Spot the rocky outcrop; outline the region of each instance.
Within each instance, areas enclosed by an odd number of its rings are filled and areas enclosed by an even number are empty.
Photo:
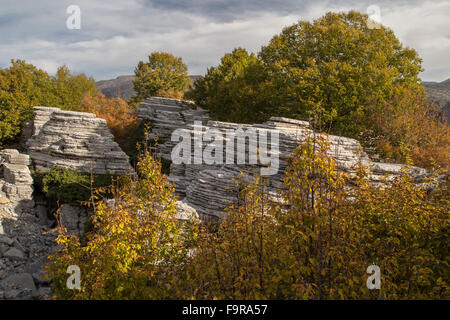
[[[33,180],[28,166],[30,162],[29,156],[18,152],[18,150],[12,149],[5,149],[0,152],[0,210],[1,210],[11,216],[16,216],[20,214],[24,211],[28,210],[34,207],[34,202],[32,197],[33,189]]]
[[[288,158],[292,155],[293,150],[308,137],[322,136],[312,130],[308,122],[278,117],[273,117],[267,122],[260,124],[240,124],[212,121],[208,121],[208,113],[204,110],[198,109],[192,104],[184,101],[161,98],[151,98],[140,104],[137,112],[140,118],[150,120],[152,124],[152,137],[158,137],[158,151],[163,159],[172,160],[171,154],[174,148],[180,140],[171,141],[172,134],[175,130],[179,132],[178,136],[185,134],[191,142],[190,163],[171,163],[169,179],[176,185],[176,191],[180,196],[185,204],[195,209],[202,218],[206,219],[219,217],[224,214],[224,210],[231,202],[236,200],[237,191],[234,179],[243,173],[250,175],[264,168],[271,172],[268,181],[268,192],[275,200],[278,189],[283,188],[282,181]],[[399,164],[390,164],[373,162],[365,152],[357,140],[349,138],[331,135],[327,135],[330,145],[329,155],[335,158],[339,169],[346,172],[351,176],[355,174],[355,165],[359,162],[372,168],[371,180],[375,183],[379,183],[384,176],[390,174],[392,178],[399,173],[403,166]],[[196,157],[204,155],[205,150],[215,139],[211,139],[211,132],[223,138],[222,142],[217,145],[216,151],[222,154],[220,163],[206,164],[203,160],[196,164]],[[267,137],[268,146],[267,157],[278,160],[275,166],[260,162],[249,164],[249,160],[252,155],[257,156],[258,148],[250,148],[251,145],[261,147],[261,137]],[[228,136],[228,132],[254,133],[254,135],[249,134],[245,139],[245,151],[239,150],[237,146],[237,137],[232,135]],[[232,159],[227,159],[227,142],[232,140]],[[237,156],[245,152],[245,163],[237,165]],[[412,167],[412,174],[425,174],[423,169]],[[276,148],[271,148],[271,142],[278,142]],[[194,149],[200,145],[200,152],[196,154]]]
[[[171,159],[170,155],[172,149],[175,144],[171,141],[171,136],[174,130],[182,128],[186,128],[188,124],[191,124],[195,121],[207,121],[209,118],[209,113],[205,110],[196,108],[192,102],[180,100],[156,97],[152,97],[142,102],[137,110],[137,115],[140,120],[148,120],[151,124],[151,132],[150,139],[157,138],[159,146],[158,149],[164,159],[169,160]]]
[[[27,149],[36,170],[47,170],[53,167],[58,167],[76,170],[82,172],[92,172],[98,174],[108,173],[119,174],[129,173],[133,171],[127,156],[113,139],[104,119],[97,118],[94,114],[81,112],[64,111],[57,108],[39,107],[34,107],[33,135],[27,142]]]
[[[86,207],[76,205],[66,204],[62,204],[59,209],[60,219],[62,225],[67,228],[67,233],[75,235],[79,237],[83,235],[85,229],[85,225],[88,220],[90,213],[89,209]]]
[[[46,215],[46,208],[39,204],[35,206],[35,202],[32,197],[33,190],[32,185],[33,181],[28,166],[30,161],[28,155],[21,154],[15,149],[1,150],[0,179],[0,299],[27,299],[48,297],[51,292],[49,281],[43,278],[42,269],[48,255],[55,246],[54,239],[57,235],[50,231]]]

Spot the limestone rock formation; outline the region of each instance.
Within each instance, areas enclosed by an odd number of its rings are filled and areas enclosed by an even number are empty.
[[[293,151],[299,144],[309,137],[321,135],[311,130],[308,122],[288,118],[274,117],[262,124],[237,124],[208,120],[208,112],[197,108],[191,103],[178,100],[159,98],[150,98],[140,104],[137,112],[140,118],[150,120],[152,125],[152,135],[159,138],[158,151],[163,159],[171,160],[171,153],[178,142],[171,141],[171,135],[177,129],[182,129],[190,141],[190,163],[171,164],[169,179],[175,184],[177,193],[182,197],[185,204],[196,210],[200,217],[205,219],[220,217],[231,201],[236,201],[237,189],[233,180],[244,173],[252,175],[254,171],[261,172],[262,168],[270,169],[267,163],[258,162],[249,164],[251,155],[257,157],[258,150],[256,146],[261,148],[261,138],[266,138],[268,145],[266,157],[279,160],[275,168],[271,165],[275,172],[269,176],[268,187],[269,195],[276,199],[277,191],[284,186],[282,181],[287,162]],[[390,173],[394,178],[404,166],[400,164],[390,164],[373,162],[365,152],[357,140],[339,136],[327,135],[330,145],[329,155],[335,158],[339,169],[346,172],[351,176],[355,174],[355,165],[359,162],[372,167],[371,179],[375,183],[379,183],[382,177]],[[219,152],[218,162],[207,164],[201,158],[199,163],[194,162],[204,155],[206,149],[215,139],[211,139],[211,132],[219,136],[219,144],[214,152]],[[244,139],[245,149],[238,150],[238,137],[232,134],[228,137],[228,132],[249,133]],[[425,170],[415,167],[411,168],[412,174],[424,174]],[[245,163],[237,164],[238,154],[245,153]],[[229,150],[233,151],[231,159],[227,155],[227,144],[231,141]],[[277,148],[271,148],[272,142],[276,143]],[[200,152],[196,154],[195,148],[200,148]],[[201,127],[198,122],[194,126],[194,121],[201,121]]]
[[[32,197],[33,190],[32,185],[33,181],[28,166],[30,162],[29,156],[21,153],[14,149],[5,149],[0,152],[0,280],[0,299],[23,299],[42,298],[51,291],[48,281],[42,277],[42,268],[48,255],[55,247],[54,239],[57,235],[50,230],[47,221],[38,215],[42,206],[35,206],[35,202]]]
[[[62,225],[66,227],[69,234],[75,235],[79,237],[84,234],[85,225],[88,220],[89,215],[89,211],[87,207],[84,207],[76,205],[66,204],[62,204],[59,210],[61,217],[61,221]]]
[[[64,111],[57,108],[39,107],[34,107],[33,135],[27,142],[27,148],[36,170],[47,170],[53,167],[58,167],[76,170],[82,172],[92,172],[98,174],[108,173],[121,174],[133,172],[127,156],[113,139],[104,119],[97,118],[94,114],[81,112]]]
[[[20,154],[16,149],[5,149],[0,152],[0,210],[7,213],[11,216],[17,216],[23,211],[34,207],[34,203],[32,198],[33,188],[32,186],[33,180],[28,166],[30,162],[29,156],[24,154]]]
[[[171,140],[172,132],[177,129],[186,128],[188,124],[192,123],[197,120],[200,121],[207,121],[209,117],[208,111],[196,108],[192,102],[167,98],[153,97],[142,102],[137,110],[137,115],[140,120],[149,120],[151,123],[151,129],[152,133],[150,139],[158,137],[159,151],[161,152],[161,156],[166,160],[170,160],[170,154],[174,144]]]

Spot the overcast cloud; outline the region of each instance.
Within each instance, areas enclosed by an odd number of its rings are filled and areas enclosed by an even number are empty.
[[[107,1],[93,0],[0,0],[0,67],[7,67],[12,59],[22,58],[53,74],[59,65],[66,64],[76,73],[84,72],[98,80],[113,78],[123,74],[132,74],[137,62],[146,58],[150,52],[158,50],[166,51],[182,57],[188,66],[190,74],[204,74],[209,66],[217,65],[221,56],[239,45],[255,53],[284,27],[300,20],[311,20],[319,17],[328,11],[346,11],[354,9],[365,13],[370,4],[380,6],[382,23],[393,29],[404,45],[415,48],[423,59],[424,72],[421,77],[427,81],[440,81],[450,78],[450,0],[422,1],[364,1],[277,0],[273,1],[257,0],[111,0]],[[78,5],[81,9],[81,30],[66,29],[67,7],[72,4]]]

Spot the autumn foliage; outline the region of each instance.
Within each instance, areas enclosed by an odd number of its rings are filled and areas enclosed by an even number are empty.
[[[432,103],[427,102],[425,94],[421,92],[414,92],[408,90],[400,95],[396,95],[383,105],[383,110],[373,113],[370,118],[377,129],[374,140],[376,152],[380,154],[382,158],[404,163],[410,160],[415,165],[429,169],[433,169],[450,170],[450,125],[440,109]],[[366,137],[362,137],[361,142],[368,143]]]
[[[444,299],[449,297],[448,277],[449,263],[448,257],[449,199],[448,185],[436,183],[436,177],[425,178],[420,185],[410,176],[407,165],[399,177],[385,180],[384,184],[374,185],[369,178],[370,169],[358,165],[351,174],[339,171],[333,158],[327,155],[329,144],[326,139],[319,138],[307,142],[295,150],[285,176],[285,189],[280,191],[277,202],[267,192],[263,178],[256,176],[243,176],[235,181],[239,186],[239,198],[231,204],[219,225],[193,222],[183,225],[177,222],[173,188],[160,172],[161,164],[146,153],[138,164],[140,175],[117,189],[115,206],[109,206],[99,200],[93,220],[95,228],[83,241],[73,236],[61,235],[57,241],[64,248],[51,257],[48,271],[53,275],[57,298],[142,299],[425,299],[433,298]],[[67,277],[66,268],[74,264],[80,266],[82,273],[81,290],[66,290],[65,285]],[[372,264],[381,268],[381,290],[369,290],[365,284],[368,277],[366,270]]]
[[[75,236],[66,234],[63,226],[57,242],[64,248],[51,257],[46,269],[54,276],[55,298],[86,299],[154,299],[171,297],[169,288],[171,269],[180,265],[187,254],[183,241],[182,229],[176,217],[175,199],[172,194],[174,188],[168,184],[167,176],[161,174],[161,164],[147,154],[141,156],[137,166],[139,177],[125,177],[108,190],[98,190],[95,196],[96,212],[92,219],[94,231],[89,233],[83,241]],[[70,290],[66,288],[67,264],[79,266],[82,271],[82,290]],[[113,192],[115,203],[110,205],[103,201],[102,195],[104,191]]]
[[[241,202],[229,209],[217,232],[201,231],[197,254],[189,264],[192,282],[189,293],[199,299],[416,299],[449,297],[448,276],[449,265],[447,248],[449,220],[448,213],[448,187],[439,187],[432,192],[417,185],[408,173],[408,167],[397,179],[380,186],[369,183],[369,168],[357,167],[357,174],[352,176],[336,171],[336,163],[326,155],[328,144],[326,140],[319,140],[314,143],[307,143],[295,151],[285,178],[286,190],[281,193],[282,204],[270,202],[263,182],[258,178],[241,190]],[[369,265],[379,265],[382,275],[381,290],[370,291],[366,285],[367,277],[366,270]],[[349,179],[353,186],[349,187]]]
[[[139,122],[134,110],[131,109],[125,101],[120,98],[108,98],[102,93],[98,92],[95,96],[85,95],[81,103],[80,111],[97,114],[97,117],[105,119],[109,128],[113,134],[117,142],[120,144],[126,143],[129,134],[138,126]]]

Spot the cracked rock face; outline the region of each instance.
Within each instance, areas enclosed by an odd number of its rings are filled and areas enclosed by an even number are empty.
[[[60,208],[61,221],[62,225],[66,227],[69,234],[75,235],[79,237],[83,235],[85,227],[85,225],[88,220],[89,215],[88,208],[74,205],[67,204],[63,204]]]
[[[113,139],[104,119],[97,118],[94,114],[81,112],[64,111],[57,108],[39,107],[34,107],[33,135],[27,142],[27,148],[34,166],[38,170],[47,170],[53,167],[72,169],[81,172],[92,172],[98,174],[110,173],[115,174],[129,173],[133,171],[127,156]]]
[[[5,149],[0,152],[1,163],[0,168],[0,299],[42,299],[50,296],[51,291],[49,281],[43,278],[42,270],[48,255],[55,247],[54,239],[58,235],[50,230],[46,219],[42,219],[42,210],[37,210],[40,206],[36,206],[32,198],[32,185],[33,181],[28,167],[29,161],[28,155],[20,154],[16,149]]]
[[[158,137],[158,144],[157,151],[163,159],[171,160],[171,153],[177,142],[171,141],[171,136],[174,130],[183,129],[191,139],[191,159],[190,164],[171,164],[169,180],[175,184],[177,193],[183,198],[183,203],[196,210],[200,217],[204,219],[219,218],[223,215],[223,211],[231,202],[236,201],[237,190],[233,180],[244,173],[252,175],[267,166],[260,163],[250,165],[248,160],[251,155],[249,146],[253,143],[258,146],[260,133],[265,133],[269,137],[273,137],[275,133],[279,137],[278,150],[270,148],[270,142],[272,138],[268,138],[269,145],[268,154],[278,158],[278,170],[273,174],[269,176],[268,187],[268,193],[276,201],[277,191],[284,186],[282,181],[287,164],[287,160],[298,145],[309,137],[322,135],[312,131],[308,122],[293,119],[278,117],[273,117],[268,121],[261,124],[241,124],[213,121],[208,120],[208,112],[197,108],[191,103],[178,100],[159,98],[150,98],[140,104],[137,113],[140,118],[150,120],[152,124],[152,137]],[[339,170],[347,172],[351,176],[355,174],[354,165],[360,162],[373,168],[371,178],[373,182],[379,183],[383,175],[390,174],[394,178],[402,169],[404,165],[373,162],[364,151],[357,140],[341,136],[327,135],[330,145],[329,155],[335,158]],[[202,129],[200,146],[203,153],[211,141],[205,134],[207,129],[213,129],[224,137],[223,144],[217,148],[223,155],[222,163],[202,164],[195,164],[195,145],[199,140],[195,140],[194,128],[194,121],[202,121]],[[236,138],[228,139],[227,130],[240,130],[244,131],[253,130],[257,133],[257,137],[250,137],[245,139],[245,164],[237,164],[236,158],[239,153]],[[233,148],[234,154],[232,163],[226,163],[227,140],[234,140]],[[424,169],[413,167],[410,172],[414,175],[422,175],[426,173]]]

